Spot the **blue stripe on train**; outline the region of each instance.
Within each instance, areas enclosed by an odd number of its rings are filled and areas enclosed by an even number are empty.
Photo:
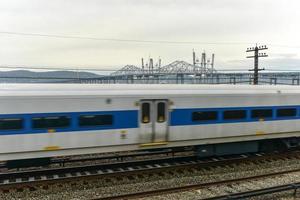
[[[55,132],[72,132],[76,131],[97,130],[120,129],[134,128],[138,128],[138,110],[126,110],[124,111],[112,111],[90,112],[78,112],[56,113],[45,113],[23,114],[10,114],[0,115],[0,118],[24,118],[24,128],[21,130],[16,130],[0,131],[0,135],[22,134],[43,133],[47,133],[49,129],[31,129],[31,119],[37,117],[65,116],[71,117],[71,126],[64,128],[59,128],[55,129]],[[106,114],[113,115],[113,124],[111,125],[100,126],[86,127],[78,127],[78,119],[80,115],[104,115]]]
[[[174,109],[170,114],[170,126],[178,126],[191,125],[212,124],[229,123],[250,122],[256,122],[260,120],[259,118],[251,118],[251,110],[256,109],[272,109],[273,113],[272,117],[264,118],[264,121],[281,120],[287,120],[300,119],[300,106],[292,106],[288,105],[290,106],[273,106],[251,107],[236,107],[214,108],[194,108]],[[200,112],[203,111],[217,111],[218,115],[217,120],[197,121],[192,121],[192,113],[195,112]],[[226,110],[246,110],[246,117],[245,119],[233,120],[224,120],[223,117],[223,112]],[[296,116],[292,117],[277,117],[276,114],[276,110],[282,108],[295,108],[297,109]]]
[[[31,119],[35,117],[60,116],[69,116],[71,119],[71,126],[66,128],[58,128],[54,130],[57,132],[72,132],[90,130],[103,130],[116,129],[139,128],[138,110],[125,110],[123,111],[109,111],[87,112],[76,112],[54,113],[45,113],[23,114],[8,114],[0,115],[0,118],[24,118],[24,129],[20,130],[0,131],[0,135],[26,134],[37,133],[46,133],[49,131],[46,129],[31,129]],[[269,118],[265,118],[264,121],[281,120],[287,120],[300,119],[300,106],[265,106],[263,107],[237,107],[215,108],[194,108],[174,109],[170,114],[170,126],[198,125],[213,124],[230,123],[249,122],[253,122],[260,120],[251,118],[250,113],[252,109],[273,109],[273,116]],[[95,115],[97,114],[102,115],[108,114],[113,115],[113,124],[109,126],[105,126],[81,127],[78,126],[78,119],[80,115]],[[192,113],[200,111],[218,111],[218,116],[217,120],[207,121],[192,121]],[[247,114],[245,119],[241,120],[224,120],[222,117],[224,110],[246,110]],[[276,117],[276,108],[297,108],[297,115],[294,117]]]

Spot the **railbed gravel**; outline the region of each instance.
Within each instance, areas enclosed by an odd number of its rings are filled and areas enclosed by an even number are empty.
[[[222,166],[202,168],[191,168],[171,170],[161,170],[160,174],[156,172],[146,172],[129,175],[124,175],[116,177],[106,177],[95,179],[75,181],[59,184],[49,185],[47,189],[39,188],[33,191],[26,189],[22,192],[15,190],[4,193],[0,193],[0,199],[5,199],[9,200],[18,199],[29,199],[33,200],[48,199],[53,199],[57,200],[64,199],[89,199],[99,197],[113,196],[141,191],[145,191],[201,183],[224,180],[275,172],[286,170],[297,169],[300,167],[300,160],[296,158],[292,159],[288,159],[262,162],[251,162]],[[261,188],[260,184],[256,183],[247,183],[243,184],[234,184],[230,187],[221,186],[206,188],[199,190],[144,198],[147,199],[194,199],[206,196],[206,197],[224,194],[225,191],[230,192],[235,192]],[[281,176],[275,182],[273,177],[266,183],[267,179],[264,179],[261,184],[269,187],[275,184],[283,184],[295,182],[300,180],[300,173],[294,173]]]
[[[214,186],[204,188],[185,192],[175,193],[165,195],[161,195],[153,197],[149,197],[141,198],[143,200],[151,200],[155,199],[160,200],[185,199],[203,199],[216,196],[227,195],[231,193],[243,192],[251,190],[260,189],[267,187],[269,187],[286,184],[296,182],[300,179],[300,172],[293,173],[269,178],[261,180],[261,179],[226,185]],[[282,197],[283,199],[290,198],[294,191],[289,192],[285,192],[262,196],[261,197],[249,198],[252,199],[277,199]]]

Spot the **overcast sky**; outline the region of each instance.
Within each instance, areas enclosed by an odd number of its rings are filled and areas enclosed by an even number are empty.
[[[164,65],[176,60],[184,60],[192,63],[192,48],[199,56],[204,49],[208,54],[216,53],[216,69],[222,69],[247,68],[252,67],[252,60],[246,58],[246,48],[258,44],[268,44],[269,50],[266,51],[270,57],[261,59],[261,67],[272,69],[280,67],[284,69],[300,69],[300,0],[295,0],[0,0],[0,65],[19,66],[41,66],[79,68],[103,68],[116,69],[128,64],[140,65],[140,57],[146,58],[150,56],[156,59],[160,56]],[[143,43],[59,38],[6,34],[2,32],[11,32],[71,36],[136,40],[191,42],[198,42],[193,44]],[[205,43],[218,43],[216,44],[203,44]]]

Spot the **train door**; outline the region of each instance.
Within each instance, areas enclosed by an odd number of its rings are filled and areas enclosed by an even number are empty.
[[[163,142],[167,141],[168,131],[169,114],[168,107],[168,100],[141,100],[140,105],[140,142],[143,143],[156,143]]]
[[[154,128],[153,132],[154,134],[154,138],[153,142],[162,142],[167,140],[168,126],[168,114],[169,116],[168,109],[168,102],[165,100],[157,100],[153,102],[154,110],[154,120],[153,118],[154,124]]]

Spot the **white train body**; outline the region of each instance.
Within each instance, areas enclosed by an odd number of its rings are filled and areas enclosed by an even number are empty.
[[[202,145],[248,141],[256,141],[274,138],[289,138],[300,137],[300,88],[296,86],[256,86],[216,85],[107,85],[63,84],[2,84],[0,88],[0,160],[10,160],[59,156],[105,152],[110,152],[196,145]]]

